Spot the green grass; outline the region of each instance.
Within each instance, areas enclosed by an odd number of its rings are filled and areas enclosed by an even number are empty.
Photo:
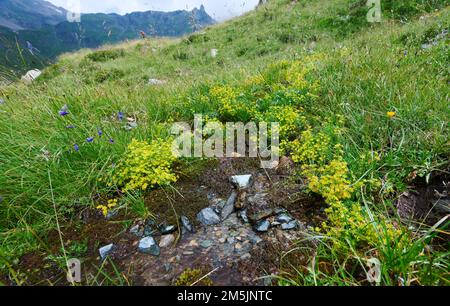
[[[431,173],[448,173],[449,159],[449,58],[448,35],[431,48],[424,50],[422,44],[430,42],[450,25],[448,2],[438,1],[409,1],[399,8],[393,1],[387,1],[390,9],[380,24],[368,24],[360,10],[353,14],[349,9],[349,1],[304,0],[294,5],[289,1],[272,1],[256,11],[185,38],[174,40],[159,39],[133,42],[115,46],[105,46],[102,51],[85,50],[62,56],[56,64],[46,69],[43,76],[30,87],[17,83],[0,89],[0,97],[7,103],[0,105],[0,197],[0,268],[4,271],[23,254],[38,249],[45,249],[44,238],[48,231],[56,227],[52,194],[56,204],[58,217],[62,222],[73,220],[80,207],[95,207],[94,195],[112,191],[98,181],[120,161],[132,139],[149,140],[168,137],[167,123],[179,120],[193,121],[193,113],[217,114],[218,105],[201,99],[215,83],[239,87],[247,77],[257,75],[269,64],[283,59],[303,61],[308,54],[323,54],[325,59],[318,64],[309,76],[320,83],[319,98],[305,108],[309,123],[319,131],[324,121],[339,115],[345,119],[338,141],[344,146],[344,158],[354,181],[360,178],[374,178],[383,182],[376,192],[363,191],[353,199],[370,208],[373,214],[387,217],[388,222],[397,222],[396,217],[387,214],[396,196],[408,188],[407,177],[414,171],[426,179]],[[376,248],[380,257],[385,259],[382,284],[395,285],[399,276],[418,275],[420,284],[449,284],[448,265],[448,251],[437,251],[424,258],[420,253],[436,234],[435,230],[423,229],[407,249],[396,248],[380,239]],[[288,281],[297,284],[360,284],[354,270],[361,269],[363,248],[344,256],[326,239],[320,240],[315,265],[320,261],[332,263],[334,268],[325,272],[317,268],[289,275]],[[137,119],[138,127],[129,131],[124,129],[125,123],[117,120],[118,111]],[[134,194],[131,210],[139,214],[149,214],[140,202],[141,193]],[[377,152],[383,157],[370,165],[359,157],[369,152]],[[165,85],[152,86],[147,84],[149,78],[165,80]],[[98,127],[104,135],[87,144],[86,138],[96,136]],[[62,118],[58,113],[67,103],[70,114]],[[448,220],[439,226],[448,240]],[[396,120],[389,120],[385,114],[389,111],[396,111]],[[217,58],[212,58],[209,51],[213,48],[220,50]],[[78,152],[73,149],[76,143],[80,148]],[[351,14],[348,20],[339,17]],[[416,267],[420,272],[410,274]]]

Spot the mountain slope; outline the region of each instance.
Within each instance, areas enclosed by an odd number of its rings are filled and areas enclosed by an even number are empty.
[[[134,267],[123,265],[123,257],[138,256],[150,264],[159,259],[138,253],[128,231],[134,221],[150,220],[157,224],[175,220],[186,211],[195,217],[198,207],[208,202],[204,180],[215,183],[216,175],[247,174],[248,167],[226,167],[226,162],[180,158],[169,168],[173,156],[167,152],[173,122],[185,122],[191,127],[195,113],[217,123],[250,121],[281,122],[282,146],[292,172],[282,181],[273,181],[275,205],[282,206],[294,216],[307,222],[300,241],[262,244],[260,253],[250,254],[254,280],[275,275],[272,283],[286,285],[370,285],[366,276],[367,264],[377,259],[382,263],[380,285],[449,285],[448,217],[436,208],[448,205],[449,155],[450,150],[448,105],[450,8],[438,1],[428,9],[418,9],[425,1],[383,1],[395,19],[385,16],[381,23],[371,24],[364,18],[365,0],[356,11],[350,11],[347,0],[314,0],[306,1],[274,0],[246,15],[180,39],[168,40],[140,40],[64,55],[30,86],[17,83],[0,89],[0,174],[0,268],[6,281],[16,284],[41,284],[49,279],[64,282],[64,256],[82,259],[87,270],[91,261],[100,266],[98,247],[112,243],[121,245],[111,258],[115,265],[111,276],[107,269],[84,274],[86,284],[128,284],[127,280],[137,280]],[[142,179],[141,189],[124,190],[124,184],[134,179]],[[194,269],[198,263],[183,252],[180,259]],[[118,210],[111,219],[105,219],[99,208]],[[236,238],[229,251],[245,247]],[[278,227],[261,237],[277,238]],[[141,264],[136,266],[158,273],[151,265]],[[179,180],[165,187],[163,179],[173,181],[175,174]],[[266,196],[261,193],[251,199],[254,204]],[[198,189],[205,194],[204,199],[193,196]],[[108,275],[92,281],[89,275]],[[60,265],[58,272],[45,270]],[[216,58],[211,55],[211,49],[218,49]],[[58,237],[63,238],[64,254]],[[267,171],[263,177],[273,178]]]
[[[37,29],[42,27],[45,25],[55,25],[65,20],[66,19],[67,11],[63,8],[55,6],[49,2],[42,0],[0,0],[0,26],[12,29],[14,31],[26,29]]]
[[[159,12],[152,11],[131,13],[123,16],[115,14],[82,14],[80,23],[72,23],[65,20],[54,25],[44,24],[38,29],[27,29],[14,32],[6,27],[0,27],[0,66],[13,69],[22,72],[30,68],[41,68],[61,53],[68,52],[84,48],[95,48],[107,43],[114,43],[129,39],[137,39],[141,30],[151,36],[181,36],[200,29],[215,22],[207,13],[202,5],[199,9],[195,8],[191,11]],[[31,55],[27,48],[28,41],[38,50]],[[29,12],[30,20],[41,15],[35,15]]]

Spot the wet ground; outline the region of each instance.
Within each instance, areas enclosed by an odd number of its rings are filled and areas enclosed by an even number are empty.
[[[321,200],[302,195],[302,184],[292,179],[290,164],[268,171],[260,168],[260,161],[256,159],[236,158],[205,162],[200,169],[196,168],[192,174],[181,173],[180,179],[173,187],[154,190],[147,195],[145,202],[157,222],[176,225],[181,228],[178,220],[181,215],[188,217],[195,227],[195,233],[177,231],[173,233],[175,242],[162,248],[158,257],[138,252],[139,237],[129,232],[134,223],[143,221],[123,212],[108,220],[94,210],[86,209],[79,212],[79,220],[62,225],[62,233],[68,257],[82,258],[83,266],[82,272],[85,277],[84,284],[122,284],[145,285],[171,285],[184,270],[199,268],[207,273],[214,285],[260,285],[270,283],[265,276],[278,272],[281,256],[292,248],[296,240],[302,237],[308,227],[324,220],[324,206]],[[253,203],[248,207],[249,213],[257,213],[261,210],[286,208],[300,223],[296,229],[284,231],[277,226],[264,233],[254,232],[254,223],[245,222],[234,212],[224,221],[213,226],[202,226],[196,217],[197,213],[205,207],[212,206],[222,200],[226,201],[233,191],[238,193],[236,207],[241,208],[247,203]],[[19,277],[9,283],[17,283],[41,285],[67,285],[58,231],[51,231],[48,236],[42,238],[48,246],[48,250],[28,254],[22,257],[16,266]],[[252,174],[252,186],[244,190],[237,190],[230,182],[230,176],[244,174]],[[114,243],[114,249],[103,264],[99,257],[98,248]],[[153,236],[159,244],[163,236],[158,234]],[[275,216],[269,218],[273,223]]]

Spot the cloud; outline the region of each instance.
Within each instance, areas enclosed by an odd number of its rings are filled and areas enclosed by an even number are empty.
[[[219,0],[124,0],[106,0],[102,1],[94,0],[47,0],[54,4],[65,8],[70,7],[70,3],[76,1],[80,1],[81,7],[81,12],[86,13],[93,13],[97,12],[110,13],[114,12],[120,14],[124,14],[137,11],[141,11],[154,10],[159,11],[190,10],[203,4],[207,12],[214,18],[219,21],[240,15],[254,8],[257,4],[259,0],[227,0],[223,1]]]

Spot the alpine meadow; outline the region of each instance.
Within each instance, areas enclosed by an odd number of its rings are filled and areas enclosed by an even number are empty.
[[[5,285],[180,286],[448,286],[450,282],[450,54],[449,45],[450,9],[449,0],[267,0],[240,16],[215,24],[207,14],[203,25],[185,30],[187,12],[178,23],[180,35],[150,35],[59,55],[37,78],[20,80],[9,68],[0,69],[0,117],[0,283]],[[205,151],[224,152],[231,125],[244,144],[231,154],[208,156]],[[250,146],[264,141],[280,158],[261,167],[269,158],[262,149],[252,156]],[[27,62],[33,55],[10,36],[18,64]],[[199,149],[200,156],[181,153],[174,149],[177,138],[194,145],[184,153]],[[135,36],[135,28],[123,39]],[[81,270],[72,270],[72,262]],[[48,49],[57,48],[49,42]]]

